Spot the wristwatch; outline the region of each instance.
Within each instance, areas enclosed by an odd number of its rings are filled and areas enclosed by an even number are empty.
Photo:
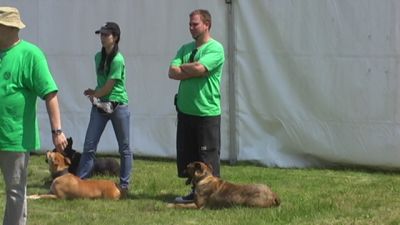
[[[55,129],[51,130],[51,131],[53,135],[58,135],[62,134],[63,131],[60,129]]]

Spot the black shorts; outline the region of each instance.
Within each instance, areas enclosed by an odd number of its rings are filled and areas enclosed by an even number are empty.
[[[201,117],[189,115],[179,112],[178,113],[177,138],[177,168],[179,177],[188,177],[185,173],[186,166],[190,163],[196,161],[201,161],[210,165],[213,169],[213,175],[220,177],[220,144],[221,146],[220,130],[221,116]]]

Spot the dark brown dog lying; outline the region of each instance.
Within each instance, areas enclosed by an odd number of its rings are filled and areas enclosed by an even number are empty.
[[[64,199],[87,198],[94,199],[98,198],[111,199],[116,200],[120,198],[121,193],[119,189],[117,184],[111,181],[107,180],[83,180],[76,176],[68,172],[68,168],[70,164],[69,158],[65,157],[59,152],[47,152],[46,157],[48,162],[49,168],[51,175],[55,178],[52,183],[50,189],[50,194],[38,195],[32,195],[28,196],[29,199],[52,198]]]
[[[212,169],[204,163],[200,162],[195,162],[188,165],[186,170],[189,177],[186,183],[194,186],[195,193],[194,204],[183,204],[177,203],[173,204],[169,204],[169,207],[180,208],[197,208],[201,209],[205,207],[212,208],[218,208],[229,207],[237,205],[252,207],[268,207],[279,206],[280,202],[279,198],[268,186],[261,184],[252,184],[240,185],[231,183],[224,181],[219,178],[212,175]]]

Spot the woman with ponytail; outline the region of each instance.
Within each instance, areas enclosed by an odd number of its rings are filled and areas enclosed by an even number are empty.
[[[120,157],[120,188],[122,198],[127,197],[132,169],[133,159],[133,155],[130,148],[130,136],[129,132],[130,124],[130,112],[128,108],[128,96],[126,88],[126,78],[124,57],[119,51],[118,45],[120,40],[121,33],[118,24],[112,22],[108,22],[94,33],[99,34],[102,46],[101,50],[95,56],[96,75],[97,79],[97,85],[95,89],[86,89],[83,94],[88,97],[92,103],[90,119],[86,134],[83,151],[79,166],[77,175],[83,179],[88,178],[92,172],[98,143],[108,121],[111,120],[112,125],[117,139]]]

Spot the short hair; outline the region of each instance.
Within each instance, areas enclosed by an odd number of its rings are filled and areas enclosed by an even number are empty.
[[[190,17],[194,16],[195,15],[200,15],[202,22],[204,23],[208,22],[209,24],[209,30],[211,29],[212,19],[211,20],[211,15],[209,11],[204,9],[197,9],[195,10],[190,13]]]

